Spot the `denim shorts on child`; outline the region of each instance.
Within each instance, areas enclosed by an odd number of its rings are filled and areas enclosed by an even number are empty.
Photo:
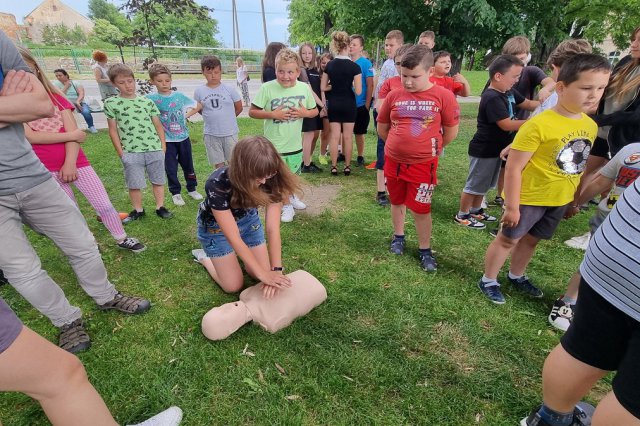
[[[428,162],[412,164],[400,163],[397,162],[389,156],[385,156],[384,173],[386,180],[389,199],[392,205],[405,205],[408,209],[417,214],[429,214],[431,211],[431,204],[433,192],[437,183],[437,173],[438,159],[437,157]]]
[[[204,134],[204,141],[207,157],[210,165],[215,166],[216,164],[220,164],[231,159],[232,152],[238,140],[238,135],[236,134],[228,136],[220,137]]]
[[[567,206],[550,207],[527,205],[520,205],[519,209],[520,213],[520,219],[518,223],[515,227],[511,227],[501,226],[501,231],[506,238],[513,239],[518,239],[528,234],[540,239],[551,239],[558,225],[564,216]]]
[[[125,183],[129,189],[141,189],[146,188],[145,169],[150,181],[154,185],[165,185],[166,181],[166,176],[164,162],[165,154],[161,149],[160,151],[144,152],[123,152],[121,159],[124,168],[125,178]]]
[[[484,195],[493,187],[497,185],[502,160],[499,158],[481,158],[469,156],[469,171],[463,192],[468,194],[477,195]]]
[[[211,258],[219,258],[233,253],[234,251],[218,224],[210,215],[208,219],[203,219],[200,213],[197,219],[197,236],[206,255]],[[257,209],[253,208],[248,210],[247,214],[236,220],[240,235],[244,243],[250,248],[258,246],[266,242],[264,231]]]

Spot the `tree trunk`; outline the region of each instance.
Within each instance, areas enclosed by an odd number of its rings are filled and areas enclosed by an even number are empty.
[[[154,45],[153,40],[151,33],[149,24],[148,15],[145,7],[143,5],[142,10],[143,16],[144,18],[147,31],[148,42],[152,52],[152,57],[157,58]]]
[[[323,35],[327,36],[333,27],[333,23],[330,15],[329,12],[325,11],[323,16],[324,22],[324,31]],[[329,51],[328,46],[323,46],[323,50],[325,53]]]

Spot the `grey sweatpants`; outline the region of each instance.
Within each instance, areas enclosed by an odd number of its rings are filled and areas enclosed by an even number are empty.
[[[113,299],[116,294],[115,287],[108,281],[106,270],[93,235],[89,230],[85,220],[78,208],[53,179],[49,179],[43,183],[31,189],[13,195],[0,195],[0,266],[11,285],[32,305],[51,320],[54,326],[58,327],[72,322],[81,317],[81,310],[69,303],[62,290],[41,267],[40,260],[26,236],[23,227],[23,222],[51,239],[61,249],[68,259],[83,289],[98,304],[103,304]]]

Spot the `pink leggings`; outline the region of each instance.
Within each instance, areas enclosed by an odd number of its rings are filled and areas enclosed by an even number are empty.
[[[88,166],[77,169],[77,180],[72,183],[86,198],[97,214],[101,218],[103,223],[115,239],[119,241],[123,239],[127,236],[118,213],[111,203],[105,188],[99,177],[91,166]],[[63,182],[59,176],[59,172],[51,172],[53,177],[72,200],[76,202],[74,194],[70,183]]]

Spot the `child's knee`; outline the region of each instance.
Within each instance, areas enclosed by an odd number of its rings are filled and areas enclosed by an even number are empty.
[[[241,291],[244,285],[243,280],[241,279],[239,280],[235,280],[230,282],[220,283],[220,286],[222,290],[226,293],[231,294],[237,293]]]

